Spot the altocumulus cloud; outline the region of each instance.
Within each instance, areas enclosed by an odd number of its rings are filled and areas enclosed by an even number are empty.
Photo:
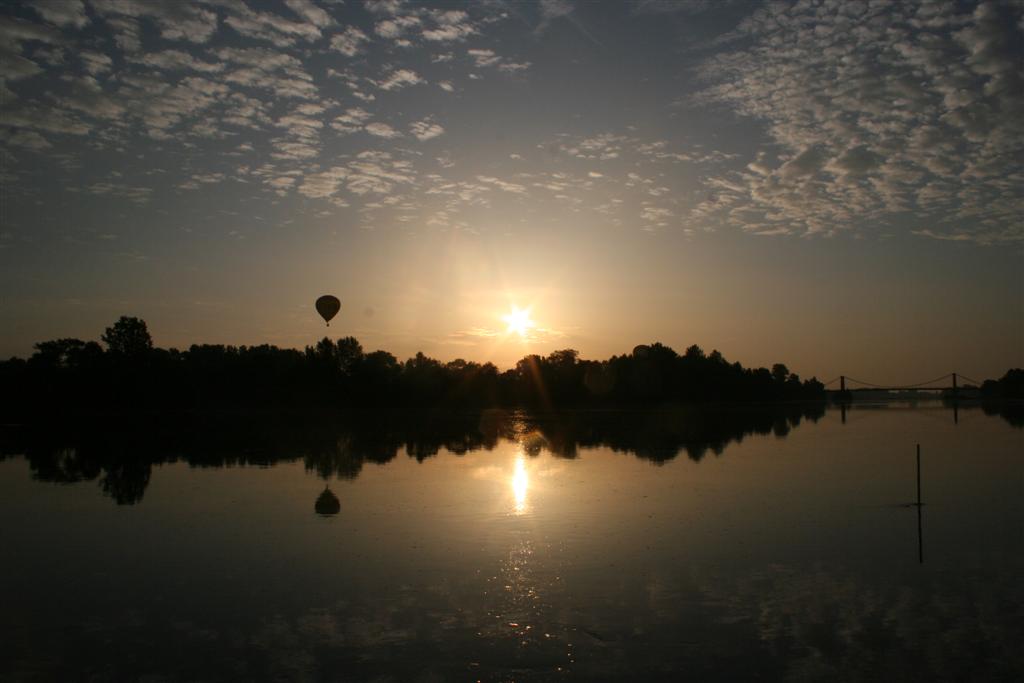
[[[438,137],[446,131],[441,125],[427,120],[414,122],[410,126],[410,131],[418,140],[423,141]]]
[[[829,0],[814,3],[650,2],[598,12],[590,4],[556,0],[521,6],[490,3],[432,6],[388,0],[337,3],[316,0],[155,2],[140,0],[21,0],[0,6],[0,93],[4,105],[0,149],[9,204],[27,215],[53,178],[79,198],[153,211],[163,201],[235,191],[249,200],[308,203],[318,212],[349,212],[368,225],[407,224],[474,231],[480,229],[479,211],[509,211],[512,218],[535,206],[557,220],[583,212],[614,225],[658,232],[736,230],[765,235],[822,235],[901,229],[929,238],[989,244],[1023,240],[1024,79],[1021,73],[1024,15],[1021,3],[869,2]],[[625,121],[575,100],[586,88],[564,94],[536,87],[555,73],[593,77],[587,62],[553,61],[545,45],[574,34],[599,53],[620,49],[606,39],[626,20],[668,27],[673,17],[695,23],[718,12],[734,17],[690,53],[679,53],[669,43],[653,46],[673,65],[671,79],[638,69],[623,77],[629,85],[653,83],[643,115]],[[687,136],[686,116],[712,131],[719,121],[741,122],[748,137],[719,144]],[[93,178],[88,169],[112,162],[132,181]],[[619,97],[614,73],[600,73],[602,103]],[[504,97],[531,106],[507,111],[492,103]],[[640,119],[661,120],[646,129]]]
[[[1021,157],[1024,147],[1024,77],[1021,70],[1022,4],[982,2],[966,13],[950,2],[923,2],[887,4],[826,0],[822,3],[774,4],[760,7],[744,20],[732,36],[745,45],[707,59],[700,72],[709,84],[696,99],[681,101],[685,106],[722,105],[764,124],[770,145],[747,166],[720,178],[717,195],[694,209],[694,215],[756,232],[825,233],[857,228],[865,221],[885,222],[891,216],[910,211],[926,226],[921,235],[987,242],[1024,240]]]

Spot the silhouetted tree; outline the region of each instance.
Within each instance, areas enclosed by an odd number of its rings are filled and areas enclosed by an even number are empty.
[[[786,381],[789,375],[789,371],[786,365],[781,363],[774,363],[771,369],[772,378],[778,383],[782,383]]]
[[[152,339],[149,333],[145,322],[138,318],[125,316],[121,316],[112,326],[107,328],[101,337],[102,341],[108,345],[109,350],[113,353],[128,357],[139,357],[152,349]]]
[[[1007,371],[1002,378],[995,380],[987,380],[982,384],[981,391],[983,396],[987,398],[1012,399],[1024,400],[1024,369],[1018,368],[1014,368]]]
[[[102,348],[94,342],[85,342],[81,340],[72,338],[65,338],[35,344],[36,353],[32,356],[32,361],[54,368],[72,368],[80,366],[89,359],[94,359],[102,355]]]

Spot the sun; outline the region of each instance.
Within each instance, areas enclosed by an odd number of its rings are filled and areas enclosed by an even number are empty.
[[[507,333],[515,333],[524,338],[528,335],[528,331],[536,326],[530,317],[530,308],[523,309],[513,306],[510,313],[501,318],[507,323]]]

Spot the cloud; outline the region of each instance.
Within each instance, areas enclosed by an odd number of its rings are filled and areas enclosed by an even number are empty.
[[[583,159],[589,159],[606,160],[618,158],[622,154],[624,145],[631,141],[626,136],[610,133],[603,133],[581,139],[573,143],[564,143],[559,146],[561,150],[568,155]]]
[[[38,24],[12,17],[0,16],[0,48],[16,51],[20,49],[23,41],[38,41],[51,44],[62,42],[61,33],[52,27]]]
[[[335,118],[330,126],[341,133],[351,133],[362,129],[363,125],[371,119],[371,114],[363,109],[358,107],[349,109],[343,114]]]
[[[91,194],[98,195],[108,195],[141,204],[147,203],[151,198],[153,191],[151,188],[132,186],[118,183],[100,182],[86,187],[85,191]]]
[[[448,335],[448,343],[458,344],[463,343],[473,343],[469,340],[475,341],[485,339],[490,339],[499,337],[503,334],[498,330],[490,329],[482,327],[473,327],[465,330],[461,330],[453,332]]]
[[[298,189],[299,193],[309,198],[320,199],[332,197],[339,191],[345,179],[349,177],[350,173],[348,169],[343,167],[333,167],[325,171],[305,176],[302,183]]]
[[[528,69],[532,65],[528,62],[505,62],[502,57],[496,54],[493,50],[487,49],[474,48],[467,50],[467,55],[473,59],[475,68],[495,67],[507,73],[514,73]]]
[[[26,130],[0,131],[0,144],[20,147],[34,151],[52,148],[50,142],[37,132]]]
[[[271,155],[274,159],[297,161],[304,161],[312,159],[318,156],[319,152],[319,147],[304,140],[292,140],[285,138],[272,139],[273,149]]]
[[[469,36],[476,33],[476,29],[467,25],[448,25],[430,29],[423,30],[422,35],[427,40],[437,42],[448,42],[465,40]]]
[[[373,122],[364,126],[364,130],[371,135],[387,139],[391,139],[401,137],[401,133],[385,123],[377,122]]]
[[[116,45],[124,52],[130,54],[135,53],[141,50],[140,28],[139,24],[136,20],[125,17],[116,17],[107,20],[108,26],[114,30],[114,40]]]
[[[318,8],[302,0],[292,3],[288,7],[307,20],[296,22],[273,13],[253,11],[247,4],[233,0],[206,0],[218,4],[228,12],[223,22],[241,35],[254,39],[267,41],[281,48],[293,46],[300,39],[309,42],[317,40],[322,36],[321,29],[333,23],[328,15]],[[317,19],[311,22],[310,17]]]
[[[172,130],[194,117],[234,97],[229,85],[197,76],[186,76],[173,85],[158,77],[124,76],[116,98],[111,97],[99,89],[91,79],[82,79],[82,83],[72,92],[72,96],[60,100],[65,106],[81,110],[93,116],[105,118],[130,117],[141,120],[151,138],[162,140],[172,137]],[[193,121],[193,129],[199,135],[218,137],[222,134],[208,121]]]
[[[149,18],[159,27],[161,36],[169,40],[183,40],[196,43],[206,43],[217,30],[217,17],[216,13],[200,6],[182,2],[134,2],[130,0],[90,0],[93,10],[105,17],[120,15],[136,18]]]
[[[273,90],[278,97],[292,97],[302,99],[314,99],[318,91],[311,75],[302,68],[302,62],[289,54],[274,50],[262,48],[222,48],[216,51],[217,56],[233,65],[242,66],[224,74],[221,79],[225,82],[248,87]]]
[[[396,16],[386,19],[380,21],[375,24],[374,31],[378,36],[388,39],[394,39],[400,37],[412,28],[420,25],[420,19],[414,15],[409,15],[405,16]]]
[[[459,42],[479,32],[475,25],[471,22],[467,12],[460,10],[430,10],[428,15],[435,25],[431,28],[422,29],[422,35],[425,40],[433,42]]]
[[[373,14],[396,14],[405,9],[406,3],[402,0],[364,0],[364,6],[367,11]]]
[[[288,68],[299,69],[303,63],[297,58],[283,52],[262,48],[221,48],[215,53],[219,58],[228,62],[255,67],[267,72]]]
[[[94,76],[110,70],[113,62],[109,56],[101,53],[87,50],[84,50],[78,54],[86,70]]]
[[[368,42],[370,39],[365,33],[356,27],[350,26],[343,32],[332,36],[330,43],[331,48],[340,52],[348,57],[352,57],[360,53],[362,44]]]
[[[42,68],[34,62],[19,55],[12,55],[6,52],[0,51],[0,79],[14,81],[30,77],[42,72]],[[5,87],[5,94],[8,92]]]
[[[470,49],[466,52],[474,61],[475,67],[484,67],[493,65],[498,63],[501,59],[493,50],[487,49]]]
[[[531,62],[502,62],[497,67],[499,70],[507,73],[516,73],[527,70],[531,67]]]
[[[478,175],[477,180],[481,182],[492,185],[506,192],[517,194],[526,194],[526,187],[520,184],[510,182],[494,177]]]
[[[824,166],[827,159],[825,152],[821,148],[815,147],[809,147],[803,150],[797,155],[782,165],[779,169],[779,174],[782,178],[789,179],[805,177],[814,175]]]
[[[332,22],[331,16],[325,11],[313,3],[309,0],[285,0],[286,6],[308,22],[320,28],[324,28],[330,25]]]
[[[438,137],[446,131],[441,125],[428,120],[416,121],[410,125],[410,131],[419,141],[424,141]]]
[[[356,159],[348,164],[349,175],[347,179],[346,189],[350,192],[357,195],[363,195],[368,193],[385,194],[391,193],[398,184],[410,184],[414,182],[415,178],[411,165],[404,161],[393,159],[391,153],[375,151],[367,151],[359,153]]]
[[[397,90],[409,86],[425,83],[426,81],[415,72],[409,69],[398,69],[393,72],[383,81],[377,83],[377,87],[386,91]]]
[[[79,29],[89,23],[82,0],[37,0],[30,5],[33,9],[41,15],[44,20],[61,27],[72,26]]]
[[[519,162],[513,174],[460,152],[455,134],[436,121],[427,101],[435,97],[447,107],[469,105],[479,78],[533,69],[529,52],[502,54],[515,43],[490,32],[505,15],[474,4],[441,10],[418,3],[369,2],[361,26],[337,24],[334,8],[312,0],[286,0],[270,5],[232,0],[168,3],[98,0],[25,4],[21,19],[0,15],[0,46],[6,149],[59,152],[88,165],[92,148],[147,153],[144,136],[210,156],[235,155],[250,163],[247,180],[275,192],[340,203],[351,200],[363,211],[386,209],[396,221],[422,216],[423,224],[472,229],[468,207],[518,203],[528,193],[563,210],[608,213],[608,220],[649,227],[671,223],[711,230],[726,227],[759,234],[827,234],[900,220],[921,237],[996,242],[1023,239],[1020,159],[1024,134],[1019,57],[1022,11],[1012,4],[942,5],[904,2],[886,8],[822,0],[820,15],[800,5],[743,7],[747,17],[721,41],[686,58],[701,80],[670,112],[743,119],[743,135],[722,142],[722,151],[687,142],[687,126],[659,139],[632,127],[597,129],[585,117],[546,141],[517,139],[495,157],[504,160],[512,150],[547,168]],[[579,29],[579,15],[570,1],[540,2],[538,32],[562,17]],[[635,14],[707,11],[706,2],[635,5]],[[208,186],[191,167],[168,185],[189,190]],[[402,99],[401,116],[375,121],[376,103]],[[392,151],[394,158],[352,157],[361,142]],[[429,80],[455,99],[427,90],[390,94]],[[421,144],[441,136],[456,147],[444,153]],[[207,147],[201,138],[229,138],[223,146]],[[480,43],[452,45],[478,34]],[[756,148],[749,145],[749,130],[758,136]]]
[[[50,66],[58,67],[66,64],[66,51],[64,47],[60,45],[36,45],[32,51],[32,55],[33,59],[40,61]]]
[[[226,177],[224,173],[216,172],[217,173],[194,174],[186,181],[178,185],[179,189],[192,190],[200,189],[203,185],[216,184],[224,181]]]
[[[280,196],[286,196],[288,192],[297,181],[296,178],[288,176],[280,176],[266,180],[266,184],[271,187],[274,192]]]
[[[275,123],[277,127],[286,129],[293,136],[307,139],[316,137],[323,124],[319,119],[297,113],[291,114],[279,117]]]
[[[52,95],[62,108],[75,110],[97,119],[113,120],[121,118],[126,112],[127,102],[120,98],[114,97],[105,91],[99,82],[90,76],[85,76],[69,81],[67,91],[61,95]]]
[[[763,125],[767,143],[743,169],[721,176],[713,199],[703,203],[693,216],[709,224],[774,226],[796,234],[830,233],[887,224],[900,214],[911,214],[932,234],[975,235],[978,241],[1024,239],[1024,193],[1007,192],[1006,182],[1022,178],[1019,161],[1024,151],[1024,75],[1019,68],[1023,8],[981,1],[969,14],[953,5],[910,2],[882,6],[831,2],[821,14],[803,5],[758,7],[742,22],[735,34],[746,41],[743,48],[711,56],[698,69],[710,86],[682,102],[683,106],[724,106]]]
[[[574,10],[573,4],[567,0],[541,0],[540,5],[541,21],[535,30],[538,33],[543,33],[550,25],[556,19],[570,15]]]
[[[864,145],[848,148],[831,161],[827,168],[838,175],[863,176],[880,167],[885,159],[882,155],[875,152]]]
[[[167,50],[160,52],[153,52],[147,53],[133,61],[162,70],[188,70],[206,73],[217,73],[223,71],[226,66],[222,63],[211,63],[197,59],[190,54],[179,50]],[[109,68],[110,61],[107,57],[106,62]]]
[[[640,216],[643,221],[663,226],[667,225],[666,220],[674,215],[672,211],[666,208],[662,208],[651,206],[642,207]]]
[[[33,129],[56,134],[85,135],[93,131],[93,126],[72,112],[50,106],[41,106],[35,103],[19,103],[4,110],[3,119],[5,125],[17,129]]]

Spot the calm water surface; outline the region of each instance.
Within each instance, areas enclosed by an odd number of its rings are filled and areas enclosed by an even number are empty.
[[[723,411],[574,415],[547,418],[495,413],[458,420],[374,418],[328,427],[272,425],[92,428],[86,435],[15,431],[6,436],[0,470],[0,588],[0,678],[7,680],[219,681],[675,679],[708,680],[1022,680],[1024,669],[1024,433],[1018,420],[963,407],[957,414],[938,406],[858,406],[848,411],[789,408],[786,414]],[[923,492],[920,545],[914,452],[922,444]]]

